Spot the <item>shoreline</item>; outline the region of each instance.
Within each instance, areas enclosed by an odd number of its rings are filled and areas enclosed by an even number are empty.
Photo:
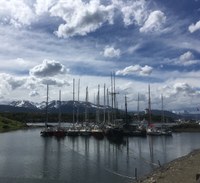
[[[136,183],[195,183],[200,182],[200,178],[197,182],[196,179],[196,175],[200,173],[200,149],[196,149],[186,155],[171,161],[172,162],[167,163],[160,167],[156,169],[152,172],[141,178],[136,181]]]

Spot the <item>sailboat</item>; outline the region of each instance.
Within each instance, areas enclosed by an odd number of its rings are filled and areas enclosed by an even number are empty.
[[[54,130],[52,128],[48,127],[48,96],[49,90],[49,86],[47,83],[47,89],[46,104],[46,118],[45,125],[45,129],[40,132],[41,136],[45,137],[49,136],[53,136],[54,134]]]
[[[62,137],[66,136],[66,131],[65,133],[64,129],[61,128],[61,89],[59,92],[59,118],[58,125],[54,132],[54,136],[58,137]]]
[[[150,89],[150,85],[148,85],[148,94],[149,98],[148,105],[148,113],[149,117],[148,124],[146,131],[147,135],[151,135],[158,136],[162,135],[161,130],[157,128],[156,128],[154,124],[152,124],[151,117],[151,104]]]
[[[67,130],[67,135],[70,136],[78,136],[79,135],[79,131],[77,127],[76,129],[75,122],[75,79],[73,79],[73,122],[72,127]]]
[[[100,85],[98,85],[97,99],[97,103],[96,116],[96,123],[92,126],[91,130],[91,134],[96,138],[99,139],[103,139],[104,137],[103,130],[100,126]]]

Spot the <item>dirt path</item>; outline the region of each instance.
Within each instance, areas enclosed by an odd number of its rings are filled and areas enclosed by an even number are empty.
[[[142,179],[137,182],[144,183],[198,183],[196,182],[200,183],[200,179],[199,181],[196,181],[196,174],[200,173],[200,150],[196,150],[191,153],[183,157],[177,159],[167,164],[162,167],[157,169],[149,175]]]

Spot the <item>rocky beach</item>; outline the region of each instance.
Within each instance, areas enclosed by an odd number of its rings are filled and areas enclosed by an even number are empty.
[[[136,182],[140,183],[195,183],[200,182],[200,180],[198,177],[198,176],[200,173],[200,150],[194,150],[194,151],[185,156],[182,157],[174,160],[160,167],[151,173],[141,179]]]

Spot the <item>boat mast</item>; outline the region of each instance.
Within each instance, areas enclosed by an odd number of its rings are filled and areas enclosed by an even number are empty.
[[[74,127],[75,119],[75,79],[73,79],[73,125]]]
[[[127,124],[127,96],[125,94],[125,124]]]
[[[108,123],[110,123],[110,114],[109,101],[109,92],[107,87],[107,103],[108,111],[107,109],[108,113]]]
[[[59,121],[58,126],[60,129],[61,125],[61,90],[59,90]]]
[[[79,102],[80,88],[80,78],[78,81],[78,99],[77,112],[77,122],[79,122]]]
[[[97,105],[96,118],[97,124],[99,124],[100,120],[100,108],[99,110],[100,106],[100,85],[98,85],[97,99]]]
[[[152,124],[151,123],[151,103],[150,90],[150,85],[149,83],[148,88],[149,99],[148,104],[148,110],[149,118],[148,125]]]
[[[106,119],[106,84],[104,84],[104,121],[103,119],[104,123],[105,125]]]
[[[138,100],[137,107],[137,111],[138,123],[140,120],[140,113],[139,115],[140,111],[139,100],[140,100],[139,96],[139,92],[138,95]]]
[[[162,109],[162,123],[164,123],[164,111],[163,98],[163,94],[161,94],[161,98],[162,106],[161,105]]]
[[[49,92],[49,86],[47,83],[47,88],[46,101],[46,116],[45,127],[47,130],[48,117],[48,102],[49,96],[48,98]]]
[[[85,105],[85,122],[88,122],[88,85],[86,88],[86,96],[85,100],[86,104]]]

